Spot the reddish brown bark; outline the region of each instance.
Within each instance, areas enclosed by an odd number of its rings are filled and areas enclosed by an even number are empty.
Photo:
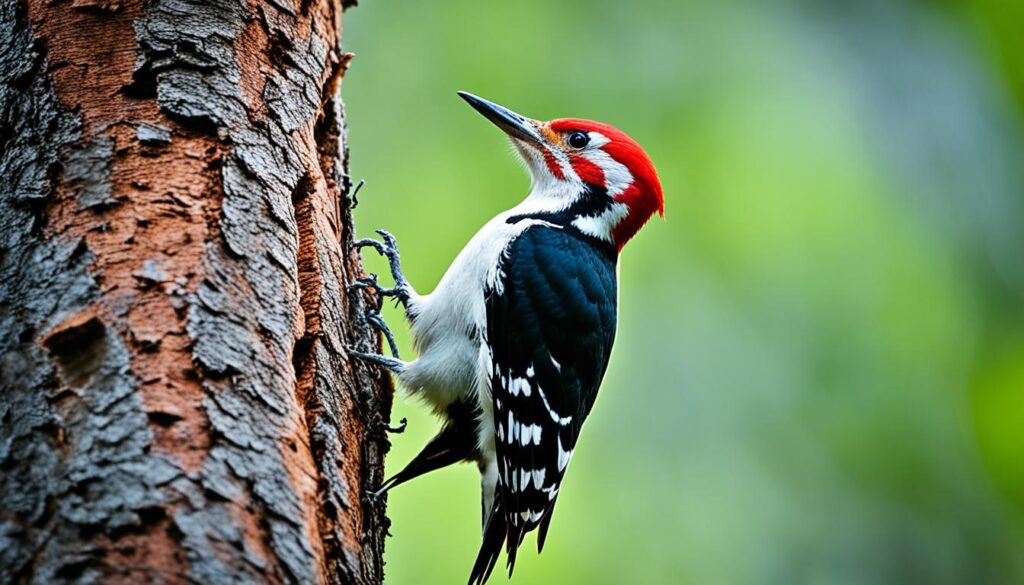
[[[0,393],[0,582],[287,582],[380,583],[386,517],[362,495],[379,481],[387,442],[379,428],[391,410],[391,383],[346,358],[345,346],[378,343],[364,319],[362,298],[347,294],[347,284],[362,272],[358,255],[351,251],[350,186],[337,84],[348,62],[338,46],[343,5],[327,0],[73,0],[24,0],[0,7],[0,170],[9,181],[0,200],[0,220],[11,229],[0,242]]]

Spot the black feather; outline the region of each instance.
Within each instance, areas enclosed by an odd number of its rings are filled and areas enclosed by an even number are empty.
[[[496,498],[505,517],[505,539],[510,575],[514,567],[517,550],[527,533],[541,526],[537,547],[542,548],[569,453],[574,449],[584,420],[590,412],[608,362],[616,327],[616,249],[609,243],[585,235],[569,227],[537,225],[527,228],[510,244],[500,264],[498,282],[487,293],[487,320],[484,338],[491,356],[490,386],[493,400],[499,477]],[[486,543],[495,536],[488,531],[480,555],[496,554]]]
[[[479,415],[479,407],[470,405],[464,401],[456,401],[447,407],[445,424],[438,433],[405,468],[383,483],[377,493],[382,494],[399,485],[422,475],[458,462],[473,460],[477,458],[477,431]]]
[[[507,524],[506,517],[500,503],[500,498],[496,498],[490,514],[484,529],[483,541],[469,579],[469,585],[481,585],[487,581],[496,563],[507,534]]]
[[[539,526],[537,538],[537,543],[538,555],[542,552],[548,531],[553,512],[554,507],[557,500],[554,500],[548,508]]]

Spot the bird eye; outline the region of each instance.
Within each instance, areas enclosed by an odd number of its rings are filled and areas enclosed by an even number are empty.
[[[574,131],[568,135],[566,140],[569,145],[570,146],[575,149],[583,149],[590,141],[588,134],[580,131]]]

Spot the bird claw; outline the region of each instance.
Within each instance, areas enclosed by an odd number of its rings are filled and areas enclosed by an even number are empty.
[[[406,363],[396,358],[373,353],[368,353],[360,351],[350,346],[346,346],[346,351],[350,356],[358,358],[364,361],[379,365],[396,374],[400,374],[405,370]]]
[[[349,289],[380,289],[379,285],[377,281],[378,276],[374,273],[368,273],[366,277],[357,279],[351,284],[349,285]]]
[[[375,230],[375,232],[380,235],[384,242],[382,243],[370,238],[364,238],[357,241],[355,246],[360,247],[369,245],[375,247],[379,251],[385,248],[392,250],[394,253],[398,253],[397,239],[389,232],[382,229]],[[384,254],[383,250],[381,253]]]
[[[380,302],[390,291],[387,289],[381,289],[376,282],[376,275],[371,274],[369,278],[358,280],[348,287],[348,291],[370,289],[375,291],[375,295],[378,301],[375,306],[371,304],[370,308],[366,312],[366,318],[368,322],[379,330],[384,336],[393,357],[400,358],[397,342],[393,334],[380,313],[381,309]]]
[[[365,247],[373,247],[380,255],[386,255],[386,246],[382,243],[370,238],[363,238],[354,242],[354,246],[358,251]]]
[[[376,274],[370,273],[367,277],[355,280],[348,288],[350,290],[372,290],[377,297],[381,300],[386,297],[393,297],[398,301],[404,303],[408,296],[406,292],[399,287],[386,288],[379,285]]]
[[[383,288],[378,284],[376,275],[371,274],[368,278],[358,280],[351,288],[373,289],[379,297],[393,297],[404,306],[408,306],[410,287],[402,272],[400,264],[400,255],[397,242],[393,235],[381,228],[375,231],[381,236],[383,242],[368,238],[358,240],[353,244],[357,250],[367,247],[371,247],[381,255],[387,258],[395,283],[394,288]]]
[[[386,231],[378,228],[375,232],[379,234],[383,240],[383,242],[378,241],[371,238],[363,238],[356,241],[354,245],[357,249],[361,249],[365,247],[373,247],[380,255],[390,258],[395,257],[399,257],[399,252],[397,242],[393,235]]]
[[[386,340],[390,351],[394,358],[400,359],[399,349],[395,338],[379,312],[371,312],[367,316],[367,320],[373,325],[382,333]]]

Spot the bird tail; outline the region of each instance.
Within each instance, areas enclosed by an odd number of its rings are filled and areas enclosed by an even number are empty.
[[[471,459],[477,447],[476,440],[477,417],[475,407],[470,407],[463,402],[455,402],[447,408],[447,421],[440,431],[406,467],[382,484],[375,494],[379,496],[393,488],[410,480],[443,467]]]
[[[551,519],[553,515],[553,509],[557,500],[552,502],[545,511],[543,518],[540,522],[537,539],[538,554],[542,553]]]
[[[488,579],[497,561],[503,545],[506,545],[508,573],[510,578],[513,572],[518,549],[522,544],[526,534],[536,526],[523,522],[510,522],[501,503],[500,493],[495,498],[492,510],[484,529],[482,544],[472,570],[468,585],[483,585]]]
[[[469,579],[469,585],[483,585],[488,579],[496,563],[506,539],[510,534],[508,521],[501,503],[500,494],[495,499],[483,532],[483,540]],[[510,575],[511,573],[512,557],[510,555]]]

